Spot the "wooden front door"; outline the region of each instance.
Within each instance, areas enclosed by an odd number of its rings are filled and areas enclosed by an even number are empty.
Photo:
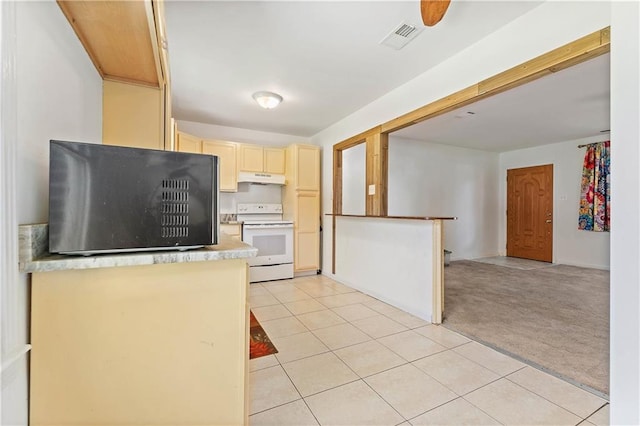
[[[553,229],[553,165],[539,166],[507,170],[507,256],[543,261],[552,263]]]

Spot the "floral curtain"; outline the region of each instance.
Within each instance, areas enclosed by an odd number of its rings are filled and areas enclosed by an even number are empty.
[[[578,229],[601,232],[610,231],[610,141],[586,145],[587,149],[584,160],[582,178]]]

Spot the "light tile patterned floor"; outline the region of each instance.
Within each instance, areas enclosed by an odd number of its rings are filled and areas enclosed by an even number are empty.
[[[398,309],[323,276],[314,276],[287,280],[250,284],[250,301],[252,310],[278,349],[280,353],[250,361],[250,425],[489,425],[508,424],[547,425],[608,425],[609,405],[606,401],[573,385],[531,367],[440,326],[435,326]]]

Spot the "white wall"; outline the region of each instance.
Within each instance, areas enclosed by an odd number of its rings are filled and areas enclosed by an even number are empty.
[[[506,176],[507,169],[517,168],[548,164],[554,165],[553,193],[553,262],[584,267],[609,269],[609,233],[578,230],[578,211],[582,170],[585,149],[578,149],[577,145],[607,140],[609,136],[598,135],[594,137],[526,149],[511,151],[500,154],[499,201],[501,207],[497,210],[504,213],[499,215],[499,238],[501,253],[505,255],[506,239]]]
[[[640,89],[638,82],[640,71],[640,8],[638,2],[571,2],[547,1],[474,45],[314,136],[312,140],[323,147],[323,204],[325,212],[330,212],[332,192],[332,146],[350,137],[430,102],[441,98],[590,33],[611,25],[611,88],[611,108],[612,114],[611,137],[616,147],[612,152],[612,202],[619,206],[612,210],[612,222],[617,223],[611,234],[611,424],[640,424],[640,290],[640,226],[638,219],[640,212],[640,151],[638,142],[640,138]],[[331,232],[329,221],[325,221],[323,242],[325,263],[323,271],[330,272]]]
[[[88,56],[56,3],[50,0],[42,2],[17,2],[18,32],[17,39],[18,141],[18,170],[24,171],[19,178],[18,217],[20,224],[46,222],[48,215],[48,152],[50,139],[56,139],[97,143],[102,143],[102,82]]]
[[[14,81],[16,97],[10,100],[16,115],[15,134],[2,141],[3,144],[12,144],[16,150],[15,165],[15,176],[6,175],[3,169],[3,181],[11,178],[17,202],[5,205],[6,200],[0,200],[2,209],[16,209],[15,222],[11,225],[15,230],[19,224],[46,222],[48,213],[48,150],[50,138],[101,143],[102,87],[101,79],[59,7],[53,0],[41,2],[14,2],[15,13],[7,23],[3,17],[2,35],[3,39],[2,64],[15,63]],[[14,270],[12,280],[3,284],[2,316],[2,348],[3,362],[22,350],[28,342],[29,277]],[[21,355],[2,372],[2,424],[13,425],[27,424],[27,355]],[[4,49],[5,39],[14,40],[15,52]]]
[[[337,217],[336,254],[336,279],[371,296],[388,303],[427,321],[432,321],[433,291],[432,293],[433,277],[432,261],[433,257],[433,222],[427,221],[365,218]]]
[[[613,13],[611,37],[611,126],[612,152],[611,163],[612,193],[611,270],[610,280],[611,286],[610,382],[611,410],[610,425],[640,425],[640,266],[638,260],[640,256],[640,146],[640,83],[640,2],[614,2],[612,7]]]
[[[342,152],[342,158],[343,179],[342,186],[342,214],[350,214],[363,215],[366,211],[366,197],[365,193],[366,189],[366,145],[362,143]]]
[[[293,135],[275,133],[223,126],[180,120],[178,120],[177,125],[178,130],[205,139],[209,139],[224,140],[245,143],[250,143],[269,146],[285,147],[290,144],[297,143],[311,143],[310,138]]]
[[[498,195],[496,191],[498,164],[498,154],[494,153],[398,138],[391,135],[389,139],[389,170],[388,215],[436,216],[456,216],[458,220],[444,222],[445,248],[452,251],[451,259],[466,259],[498,255],[497,235]]]

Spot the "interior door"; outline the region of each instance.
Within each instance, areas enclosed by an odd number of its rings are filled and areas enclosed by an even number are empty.
[[[543,261],[552,263],[553,229],[553,164],[507,170],[507,256]]]

